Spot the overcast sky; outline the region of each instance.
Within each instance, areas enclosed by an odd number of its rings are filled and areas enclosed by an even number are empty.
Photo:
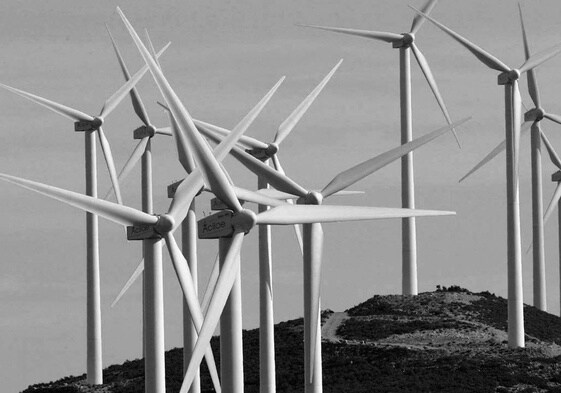
[[[114,2],[4,0],[0,6],[0,81],[93,114],[98,114],[103,102],[124,82],[103,23],[109,24],[132,71],[143,64],[114,9],[118,4],[138,31],[148,27],[157,49],[172,40],[172,45],[161,59],[167,78],[194,117],[232,128],[282,75],[288,78],[247,134],[269,142],[281,122],[341,58],[345,59],[338,72],[283,145],[280,152],[287,174],[308,188],[322,188],[333,176],[352,165],[399,145],[398,54],[389,44],[296,27],[297,22],[397,32],[408,32],[414,14],[405,1],[204,1],[128,1]],[[506,297],[506,239],[504,154],[460,185],[457,181],[504,137],[504,90],[496,84],[497,72],[487,69],[464,49],[427,22],[417,34],[417,44],[427,57],[453,119],[473,116],[473,120],[458,132],[464,148],[460,151],[451,135],[443,136],[415,153],[417,208],[455,210],[457,217],[418,218],[419,291],[433,291],[436,285],[460,285],[474,291],[487,290]],[[4,224],[0,226],[3,254],[0,281],[0,378],[5,391],[18,391],[34,383],[85,372],[85,220],[82,212],[5,183],[0,186],[0,211]],[[400,221],[325,225],[322,307],[342,311],[376,294],[401,293]],[[8,92],[0,91],[3,142],[0,146],[0,171],[80,192],[84,190],[83,134],[75,133],[70,121]],[[138,283],[114,309],[109,305],[140,259],[140,242],[127,243],[119,226],[100,220],[103,345],[104,367],[141,356],[141,292]],[[434,9],[433,16],[516,68],[524,61],[516,3],[511,1],[442,1]],[[275,322],[302,316],[302,263],[292,231],[287,227],[273,230]],[[560,3],[553,0],[522,2],[533,53],[561,42]],[[395,163],[353,186],[367,193],[361,197],[332,198],[328,203],[400,207],[399,164]],[[164,212],[169,204],[165,187],[183,176],[171,138],[158,136],[153,142],[154,159],[155,211]],[[128,99],[108,117],[105,129],[119,169],[133,149],[132,130],[140,125]],[[414,134],[419,136],[443,125],[444,120],[417,65],[412,65]],[[244,327],[256,328],[258,319],[256,230],[249,235],[242,252]],[[166,349],[181,346],[181,294],[166,255],[165,260]],[[546,227],[548,306],[552,313],[559,314],[557,223],[555,217]],[[523,250],[531,241],[529,139],[522,139],[521,176],[521,209]],[[561,82],[556,71],[561,65],[561,58],[555,58],[538,69],[543,106],[550,112],[561,113],[554,94]],[[149,75],[138,86],[153,122],[166,126],[166,116],[155,103],[160,97]],[[203,289],[216,251],[215,241],[200,242],[200,282]],[[125,204],[139,208],[140,173],[138,168],[122,186]],[[225,163],[237,185],[254,188],[257,179],[229,158]],[[531,304],[531,253],[523,258],[525,302]],[[554,168],[544,156],[544,197],[547,204],[554,187],[549,178]],[[102,156],[98,153],[100,194],[106,192],[109,182]],[[561,148],[558,126],[543,124],[553,143]],[[210,211],[206,195],[197,204],[201,215]],[[521,84],[524,101],[529,103],[525,77]],[[420,8],[424,2],[415,0],[410,3]]]

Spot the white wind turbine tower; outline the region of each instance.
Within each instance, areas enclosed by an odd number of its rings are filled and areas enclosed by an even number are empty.
[[[542,174],[541,161],[540,123],[544,118],[561,125],[561,116],[546,112],[541,104],[536,73],[534,69],[530,69],[527,74],[528,88],[534,107],[524,114],[525,122],[521,129],[521,135],[531,128],[531,151],[532,173],[532,191],[533,253],[533,298],[534,306],[543,311],[547,311],[546,291],[544,237]],[[506,139],[498,145],[466,174],[461,178],[460,182],[475,172],[505,149]],[[523,38],[525,57],[527,61],[531,57],[520,5],[519,9]]]
[[[282,193],[267,193],[283,198],[298,198],[298,204],[320,205],[325,197],[344,192],[344,190],[358,181],[450,130],[466,121],[466,119],[449,126],[441,128],[375,157],[358,164],[334,177],[322,191],[309,191],[289,178],[282,172],[276,172],[238,147],[233,148],[230,154],[250,170],[278,189]],[[304,224],[304,238],[303,242],[304,254],[304,331],[305,353],[305,383],[306,391],[320,392],[322,388],[320,318],[321,253],[323,241],[323,232],[319,223]],[[211,131],[199,125],[199,130],[208,137],[218,143],[222,137],[213,135]]]
[[[272,286],[272,268],[271,227],[263,224],[259,229],[259,274],[260,290],[259,294],[260,308],[260,323],[259,327],[260,341],[259,349],[260,353],[260,392],[274,392],[276,388],[275,365],[274,332],[273,297]],[[238,144],[246,148],[246,152],[268,165],[270,159],[277,171],[283,171],[278,154],[281,144],[292,131],[302,117],[332,77],[342,62],[342,58],[312,91],[279,126],[272,142],[267,143],[242,135]],[[201,132],[205,132],[212,138],[214,133],[226,137],[231,131],[193,118],[194,123]],[[270,186],[263,177],[258,176],[257,186],[260,191]],[[299,243],[302,249],[302,241],[299,226],[294,226]],[[268,207],[264,205],[259,205],[259,212],[265,211]],[[215,142],[219,142],[218,138],[214,138]]]
[[[152,161],[151,144],[151,138],[157,134],[171,135],[171,131],[155,127],[150,121],[148,114],[137,90],[135,86],[130,92],[131,101],[135,113],[144,124],[133,131],[133,137],[140,140],[120,172],[118,178],[119,182],[122,182],[141,158],[141,199],[142,211],[151,214],[153,213]],[[130,74],[118,47],[110,30],[106,23],[106,28],[110,38],[122,72],[126,81],[131,79]],[[143,326],[143,338],[142,347],[144,356],[144,332],[145,328]],[[107,193],[104,199],[108,198],[111,192],[111,188]],[[114,304],[119,300],[117,299]]]
[[[120,15],[147,63],[158,86],[179,126],[181,133],[186,139],[182,139],[181,143],[189,142],[192,147],[194,157],[200,171],[193,172],[178,187],[168,215],[159,217],[169,222],[173,218],[184,217],[186,205],[193,197],[195,192],[189,188],[190,180],[200,173],[212,191],[229,209],[199,221],[199,238],[220,238],[221,271],[202,327],[180,392],[186,392],[189,388],[221,315],[221,361],[222,385],[231,392],[243,392],[243,362],[241,342],[241,304],[239,294],[240,251],[244,236],[256,225],[287,225],[341,221],[350,221],[411,216],[441,215],[454,214],[450,212],[425,211],[406,209],[378,208],[347,206],[303,206],[283,205],[257,214],[242,207],[228,177],[211,151],[208,145],[196,129],[189,114],[142,43],[123,13],[118,9]],[[228,141],[233,140],[236,136],[237,130],[233,131],[213,152],[218,156],[224,151],[220,148]],[[278,202],[272,201],[264,203],[273,206],[278,205]],[[222,312],[227,302],[229,307]]]
[[[109,143],[102,129],[102,125],[106,116],[110,114],[147,71],[148,67],[144,66],[126,83],[109,98],[105,101],[99,116],[91,116],[80,111],[21,90],[2,84],[0,86],[74,121],[75,131],[85,133],[85,156],[86,194],[97,198],[97,166],[95,142],[95,134],[97,133],[108,169],[115,194],[118,202],[122,203],[121,196],[113,159]],[[87,245],[86,254],[87,274],[86,278],[87,286],[87,383],[95,385],[103,383],[102,362],[101,312],[100,303],[99,250],[98,220],[96,214],[86,213],[86,231]],[[166,46],[160,54],[168,47]]]
[[[506,145],[507,209],[507,248],[508,304],[508,343],[511,348],[524,347],[523,299],[522,286],[520,225],[519,200],[518,157],[519,149],[521,110],[521,99],[518,84],[518,80],[522,74],[531,70],[561,51],[561,47],[558,46],[539,53],[529,58],[517,69],[511,68],[495,57],[422,12],[412,8],[419,14],[426,18],[467,49],[489,68],[499,71],[498,84],[505,86],[505,123]]]
[[[559,170],[552,175],[552,181],[556,182],[557,186],[550,202],[543,217],[543,221],[544,225],[548,221],[557,206],[558,212],[558,240],[559,258],[560,280],[560,297],[561,295],[561,159],[544,133],[540,129],[540,135],[548,152],[551,161]]]
[[[392,44],[393,48],[399,48],[400,81],[401,144],[407,143],[412,140],[412,116],[411,93],[411,70],[410,59],[412,51],[441,109],[448,124],[452,122],[427,61],[415,42],[416,34],[424,22],[423,18],[416,16],[413,20],[410,32],[400,34],[388,32],[374,31],[312,25],[298,25],[301,26],[314,28],[372,39]],[[403,218],[402,223],[402,293],[406,295],[414,295],[418,294],[417,267],[416,224],[414,218]],[[402,158],[401,170],[402,182],[402,208],[415,208],[413,155],[412,153]],[[431,12],[438,0],[428,0],[423,9],[427,14]],[[454,134],[459,146],[459,141],[453,129]]]

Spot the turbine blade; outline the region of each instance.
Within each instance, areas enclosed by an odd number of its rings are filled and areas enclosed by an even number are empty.
[[[120,300],[123,296],[142,273],[143,273],[144,269],[144,259],[142,258],[140,262],[131,276],[125,284],[117,296],[114,300],[111,305],[112,309]]]
[[[221,135],[223,137],[227,137],[231,131],[221,127],[199,120],[193,119],[193,121],[199,131],[203,128],[212,131],[213,133]],[[246,148],[251,149],[267,149],[268,145],[265,143],[254,138],[247,136],[243,135],[238,139],[238,144],[242,145]]]
[[[342,58],[315,88],[281,124],[278,129],[274,139],[274,143],[279,144],[287,137],[323,89],[344,60]]]
[[[140,159],[144,153],[148,142],[150,137],[143,137],[139,142],[133,151],[131,155],[121,170],[116,181],[120,184],[126,179],[128,175]],[[103,199],[108,199],[108,198],[113,190],[113,186],[112,185],[105,195]]]
[[[134,111],[141,120],[146,126],[150,126],[150,121],[147,113],[143,103],[138,94],[135,86],[130,90],[130,94]],[[123,73],[125,80],[127,81],[131,79],[131,76],[128,70],[115,40],[107,24],[105,24],[107,30],[109,35],[121,69]]]
[[[544,117],[558,124],[561,124],[561,116],[554,114],[546,113],[545,112]]]
[[[390,33],[388,32],[372,31],[355,29],[347,28],[342,28],[325,26],[302,24],[297,24],[295,26],[312,28],[317,29],[334,32],[361,37],[378,40],[390,43],[402,41],[403,37],[401,34]]]
[[[166,243],[174,269],[183,293],[195,328],[198,333],[203,325],[204,318],[198,301],[198,297],[194,285],[194,281],[189,268],[188,263],[179,248],[172,234],[168,233],[165,237]],[[220,384],[217,370],[211,346],[209,342],[204,351],[205,359],[211,375],[216,391],[220,391]]]
[[[189,207],[193,199],[199,192],[202,188],[204,184],[201,172],[199,168],[195,168],[195,170],[184,179],[179,185],[172,200],[167,213],[174,218],[175,222],[174,231],[186,217]]]
[[[209,147],[205,143],[203,138],[197,130],[188,112],[181,102],[163,74],[148,52],[146,48],[118,6],[117,10],[149,68],[158,86],[178,124],[181,131],[187,134],[189,141],[193,146],[193,151],[197,164],[200,168],[205,181],[217,196],[235,211],[239,211],[242,209],[224,173],[219,166]],[[217,154],[222,151],[225,155],[237,139],[246,130],[268,101],[280,83],[280,81],[259,104],[255,107],[217,148]]]
[[[282,166],[279,158],[278,153],[274,155],[273,154],[272,160],[274,168],[280,173],[284,175],[285,173],[285,172]]]
[[[220,271],[219,265],[219,256],[217,253],[213,266],[203,297],[201,304],[201,308],[204,316],[206,316],[209,304],[213,294],[215,290],[216,284],[217,283]]]
[[[195,163],[192,155],[189,148],[189,144],[185,135],[181,132],[177,123],[173,115],[169,109],[161,104],[166,110],[171,124],[172,135],[174,138],[180,163],[188,174],[194,171],[195,167]]]
[[[230,150],[230,154],[239,162],[256,175],[262,177],[271,185],[279,190],[300,196],[304,196],[307,195],[308,191],[291,179],[275,170],[266,164],[236,146],[235,146]],[[220,137],[204,127],[200,125],[199,130],[207,137],[217,143],[221,141]]]
[[[164,127],[160,128],[156,128],[155,133],[158,134],[169,136],[173,136],[171,129],[171,127]]]
[[[519,69],[520,74],[521,74],[537,67],[546,61],[550,59],[555,56],[561,52],[561,44],[557,44],[534,55],[533,55],[522,64]]]
[[[298,223],[293,225],[295,235],[302,255],[304,254],[303,237],[301,227]],[[285,172],[281,164],[280,159],[278,153],[272,157],[273,164],[276,170],[283,174],[285,174]],[[286,200],[290,205],[294,205],[294,201],[292,199],[288,199]]]
[[[556,207],[558,206],[559,201],[561,198],[561,183],[558,183],[555,190],[551,200],[545,212],[543,220],[544,224],[548,221]]]
[[[145,65],[136,73],[122,86],[110,97],[106,101],[99,116],[103,118],[110,114],[130,91],[140,80],[148,70],[148,66]],[[160,52],[160,54],[168,48],[171,43],[168,43]]]
[[[352,168],[342,172],[333,178],[324,188],[320,193],[325,197],[329,196],[339,191],[344,189],[383,167],[405,155],[417,148],[427,143],[448,131],[452,128],[466,122],[470,118],[466,118],[450,125],[431,132],[412,141],[397,147],[352,167]]]
[[[285,225],[319,223],[369,220],[395,218],[427,216],[455,215],[455,212],[443,211],[436,211],[411,209],[373,207],[351,206],[320,205],[285,205],[272,208],[264,212],[258,214],[256,218],[256,223],[266,225]]]
[[[541,138],[548,152],[551,161],[557,168],[561,170],[561,160],[560,158],[553,147],[551,143],[545,134],[541,129],[540,131]]]
[[[431,70],[425,57],[419,49],[415,43],[411,43],[411,48],[416,59],[428,83],[447,122],[451,126],[452,122],[447,109],[440,93],[437,85]],[[459,148],[461,148],[461,145],[457,135],[456,131],[452,126],[452,131],[457,143]]]
[[[458,181],[461,182],[489,162],[506,148],[506,140],[503,140],[488,154],[477,164],[465,175]],[[525,122],[521,129],[521,135],[529,131],[530,127],[532,123],[530,122]]]
[[[421,27],[425,20],[422,16],[418,15],[416,15],[413,20],[411,28],[410,33],[415,34],[419,29]],[[422,12],[428,15],[429,15],[432,10],[435,6],[438,0],[429,0],[421,9]]]
[[[25,179],[5,174],[0,173],[0,179],[30,190],[62,202],[66,204],[91,213],[96,214],[109,220],[122,225],[154,225],[158,221],[157,217],[129,207],[102,200],[92,197]]]
[[[122,200],[118,178],[116,171],[114,162],[109,143],[103,131],[101,126],[97,131],[100,143],[105,160],[107,165],[113,188],[118,203],[122,205]]]
[[[535,107],[538,108],[540,107],[540,100],[537,81],[535,73],[535,70],[532,69],[528,71],[527,80],[529,93],[533,102]],[[522,33],[525,56],[526,61],[530,58],[530,53],[528,41],[524,23],[523,18],[522,11],[520,3],[518,3],[519,13]]]
[[[191,358],[179,393],[186,393],[190,387],[201,360],[204,352],[209,345],[210,341],[218,323],[221,314],[236,278],[240,266],[239,264],[240,260],[239,256],[244,234],[237,231],[233,236],[231,245],[224,260],[216,286],[214,293],[210,302],[206,317],[199,333],[199,337],[192,353]]]
[[[512,69],[502,62],[497,58],[489,53],[452,30],[429,16],[413,7],[409,6],[411,8],[420,15],[427,19],[463,46],[484,64],[490,68],[500,71],[507,72]]]
[[[25,98],[42,106],[43,106],[52,111],[68,118],[75,121],[92,121],[95,119],[93,117],[80,111],[44,98],[38,96],[0,83],[0,87],[1,87]]]
[[[240,200],[263,205],[272,206],[278,206],[283,205],[286,203],[277,199],[271,198],[261,193],[252,191],[238,187],[234,186],[234,190],[237,197]]]
[[[299,197],[296,195],[278,190],[273,188],[265,188],[255,191],[259,194],[266,196],[270,198],[281,200],[295,199]]]
[[[159,58],[156,54],[155,48],[150,37],[148,30],[145,28],[144,32],[148,46],[148,48],[152,57],[153,58],[160,69],[162,68],[160,62],[159,63]]]

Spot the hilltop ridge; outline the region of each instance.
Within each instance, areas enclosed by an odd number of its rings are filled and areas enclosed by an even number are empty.
[[[326,392],[561,392],[561,318],[529,306],[524,306],[526,337],[526,349],[509,349],[507,345],[507,301],[488,292],[474,293],[456,286],[448,288],[438,286],[436,292],[425,292],[417,296],[377,295],[343,312],[322,311],[323,386]],[[55,382],[31,386],[22,393],[131,393],[144,391],[144,363],[139,359],[108,367],[104,371],[104,385],[89,387],[84,384],[85,376],[67,377]],[[277,392],[303,392],[303,319],[299,319],[277,323],[275,331],[277,382]],[[244,356],[245,392],[259,392],[258,357],[258,329],[244,331]],[[166,352],[166,387],[168,392],[178,392],[181,384],[182,355],[180,347]],[[202,371],[202,392],[214,392],[204,365]],[[217,362],[219,362],[219,337],[213,337],[212,344]]]

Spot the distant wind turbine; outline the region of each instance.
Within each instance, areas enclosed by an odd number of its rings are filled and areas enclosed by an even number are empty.
[[[411,80],[411,70],[410,59],[412,51],[427,81],[448,124],[453,124],[440,93],[432,72],[426,59],[415,42],[416,34],[424,22],[422,17],[416,16],[413,20],[409,33],[396,33],[310,25],[298,25],[304,27],[308,27],[377,40],[392,44],[393,48],[399,48],[400,76],[400,101],[401,123],[401,143],[404,144],[412,140],[413,136],[412,129]],[[417,263],[416,224],[414,218],[403,218],[402,223],[402,293],[406,295],[414,295],[418,294]],[[402,208],[415,208],[414,180],[413,153],[402,158],[401,170],[402,178]],[[422,9],[428,15],[436,5],[437,0],[428,0]],[[460,143],[454,129],[454,135],[459,147]]]
[[[558,240],[560,281],[559,285],[560,291],[560,297],[561,295],[561,159],[544,133],[540,134],[550,158],[550,160],[559,170],[552,175],[552,181],[557,183],[557,185],[551,200],[546,210],[543,220],[544,225],[548,221],[557,206],[558,212]]]
[[[495,57],[424,13],[411,7],[413,9],[463,46],[489,68],[499,71],[498,84],[505,86],[505,123],[506,145],[507,207],[507,230],[508,290],[508,343],[510,348],[525,347],[524,336],[521,251],[519,197],[518,160],[520,132],[521,106],[521,99],[518,84],[518,80],[522,74],[533,69],[560,52],[561,48],[559,45],[530,57],[517,69],[513,69]]]
[[[10,91],[49,109],[65,117],[75,121],[75,131],[84,132],[85,138],[85,154],[86,194],[97,198],[97,166],[95,142],[95,133],[97,133],[109,172],[113,187],[118,203],[122,203],[121,194],[109,143],[102,129],[104,120],[116,107],[147,71],[148,67],[144,66],[126,83],[109,98],[105,102],[99,115],[91,116],[80,111],[24,91],[2,84],[0,86]],[[98,219],[94,214],[86,213],[87,262],[87,383],[94,385],[103,384],[102,365],[101,311],[100,304],[99,260],[99,248]],[[161,49],[160,54],[168,47]]]

